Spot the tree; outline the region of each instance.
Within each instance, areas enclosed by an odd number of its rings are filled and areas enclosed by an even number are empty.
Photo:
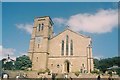
[[[4,64],[3,65],[4,70],[13,70],[14,69],[14,65],[12,61],[8,62],[7,62]]]
[[[120,76],[120,69],[117,69],[116,71],[119,76]]]
[[[2,60],[0,60],[0,70],[2,70]]]
[[[95,59],[94,58],[94,62],[95,68],[96,68],[103,72],[104,73],[107,69],[108,68],[113,67],[111,66],[116,66],[120,67],[120,57],[114,57],[112,58],[107,58],[99,60]],[[119,75],[119,71],[117,69],[117,71]]]
[[[94,59],[94,68],[98,68],[99,62],[99,60],[98,59]]]
[[[32,63],[28,56],[24,55],[22,56],[21,56],[17,58],[16,57],[15,66],[17,70],[26,70],[27,68],[31,68],[32,67]]]

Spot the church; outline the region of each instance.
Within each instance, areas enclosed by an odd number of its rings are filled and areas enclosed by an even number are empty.
[[[70,73],[74,72],[79,71],[82,73],[90,73],[92,70],[93,72],[94,64],[93,66],[92,48],[92,41],[90,37],[79,33],[75,32],[72,30],[68,28],[63,31],[60,33],[54,36],[53,33],[53,24],[54,24],[52,20],[49,16],[44,16],[42,17],[38,17],[34,19],[34,23],[33,30],[31,36],[30,43],[29,47],[28,54],[32,62],[32,70],[36,70],[37,71],[49,69],[52,73]]]

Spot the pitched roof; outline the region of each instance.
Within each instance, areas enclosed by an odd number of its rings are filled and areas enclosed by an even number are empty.
[[[64,32],[68,30],[78,35],[86,38],[90,38],[90,36],[87,36],[76,32],[67,27],[68,28],[64,29],[65,30],[61,32],[51,38],[52,39],[56,37]]]

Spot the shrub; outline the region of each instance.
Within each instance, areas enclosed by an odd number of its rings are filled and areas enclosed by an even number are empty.
[[[43,70],[45,69],[40,69],[38,73],[39,74],[43,73],[43,74],[47,72],[50,73],[50,70],[49,69]]]
[[[44,74],[46,71],[47,70],[41,69],[38,71],[38,75],[42,73]]]
[[[120,76],[120,68],[115,71],[118,73],[116,74]]]
[[[112,71],[108,71],[108,73],[111,77],[112,75]]]
[[[80,72],[78,71],[76,71],[75,74],[77,77],[79,76]]]
[[[95,70],[90,73],[94,74],[99,74],[101,73],[97,70]]]

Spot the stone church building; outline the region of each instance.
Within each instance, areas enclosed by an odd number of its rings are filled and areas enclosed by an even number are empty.
[[[37,71],[41,70],[45,70],[48,69],[53,73],[69,73],[78,71],[82,72],[86,72],[90,73],[93,69],[94,65],[93,66],[92,48],[91,44],[92,42],[90,37],[83,35],[73,31],[72,30],[68,28],[66,29],[62,32],[55,36],[53,34],[53,23],[50,17],[49,16],[46,16],[42,17],[38,17],[34,19],[34,25],[33,30],[30,41],[29,49],[28,53],[30,58],[32,62],[32,70],[37,70]]]

